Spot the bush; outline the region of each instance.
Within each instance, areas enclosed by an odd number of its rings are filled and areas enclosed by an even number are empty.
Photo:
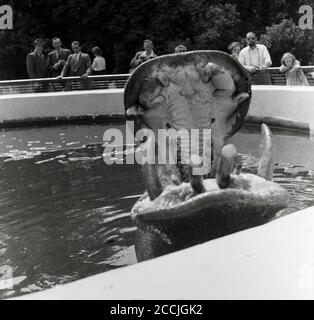
[[[266,33],[260,36],[260,42],[267,46],[270,50],[273,62],[273,66],[279,66],[281,58],[284,53],[289,52],[293,53],[296,57],[303,65],[307,64],[309,58],[311,54],[311,43],[305,31],[301,29],[294,23],[292,19],[284,19],[278,24],[274,24],[270,27],[266,27]]]

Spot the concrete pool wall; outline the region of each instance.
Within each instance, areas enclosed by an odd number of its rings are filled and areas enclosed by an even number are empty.
[[[280,219],[263,226],[238,233],[178,252],[146,262],[97,275],[45,291],[20,297],[20,299],[173,299],[314,299],[314,208],[309,208]],[[103,117],[124,119],[123,89],[54,93],[0,96],[0,121],[5,125],[33,124],[38,122],[80,119]],[[300,125],[307,123],[310,128],[314,129],[314,88],[294,87],[254,86],[252,103],[249,116],[262,119],[266,117],[288,120]]]
[[[124,119],[123,94],[123,89],[108,89],[104,90],[80,91],[45,93],[6,95],[0,96],[0,126],[19,125],[28,125],[39,124],[47,122],[55,122],[80,121],[97,119],[97,117],[103,119]]]
[[[275,126],[305,129],[313,134],[314,126],[314,88],[310,87],[298,87],[276,86],[253,86],[252,89],[253,93],[252,102],[250,107],[248,120],[252,119],[260,119],[266,123],[272,125],[272,121]]]
[[[107,89],[105,90],[82,91],[30,94],[8,95],[0,96],[0,126],[31,125],[49,122],[62,122],[100,120],[109,120],[124,119],[123,89]],[[248,122],[265,122],[271,125],[284,126],[314,132],[314,87],[308,87],[264,86],[252,86],[253,96],[248,118]]]

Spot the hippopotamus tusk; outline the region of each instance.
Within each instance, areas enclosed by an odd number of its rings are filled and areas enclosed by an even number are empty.
[[[228,145],[223,148],[221,154],[219,162],[218,167],[216,178],[217,183],[220,188],[224,189],[228,188],[230,180],[230,175],[234,168],[235,159],[237,152],[236,148],[232,145]]]
[[[200,194],[206,191],[203,183],[203,179],[202,175],[195,175],[194,173],[194,169],[202,166],[202,162],[201,158],[197,155],[192,155],[190,160],[189,169],[189,175],[190,183],[195,193],[196,194]]]
[[[165,188],[169,185],[179,185],[181,182],[179,173],[175,166],[172,166],[168,164],[158,164],[144,163],[142,167],[142,172],[144,180],[145,185],[149,196],[152,201],[159,197]],[[155,153],[157,157],[159,153],[155,151],[158,150],[158,145],[156,148],[155,142],[150,136],[145,143],[146,147],[146,152],[151,154]]]
[[[272,139],[272,134],[268,126],[264,124],[262,124],[261,136],[260,151],[260,160],[258,170],[258,175],[263,178],[267,180],[272,180],[272,179],[274,172],[274,166],[275,162],[274,155],[274,147]]]

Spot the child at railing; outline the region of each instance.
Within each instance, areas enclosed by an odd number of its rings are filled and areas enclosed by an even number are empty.
[[[282,58],[281,61],[282,65],[279,70],[280,72],[285,73],[286,77],[287,85],[290,86],[309,86],[309,83],[300,66],[300,62],[296,59],[294,55],[290,53],[285,53]]]

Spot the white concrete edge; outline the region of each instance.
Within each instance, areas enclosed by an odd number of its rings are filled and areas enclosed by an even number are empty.
[[[119,93],[123,94],[124,90],[125,89],[121,89],[113,88],[111,89],[102,89],[88,90],[68,91],[54,92],[36,93],[14,94],[12,94],[0,95],[0,100],[7,100],[10,98],[18,99],[33,98],[53,97],[68,96],[76,96],[97,95],[101,95],[106,94]]]
[[[109,116],[113,114],[124,115],[124,89],[103,89],[101,90],[77,91],[43,93],[4,95],[0,96],[0,121],[3,126],[7,124],[11,126],[28,123],[30,124],[53,119],[57,122],[61,119],[85,117],[88,114],[100,116]],[[301,124],[308,124],[307,128],[314,134],[314,114],[313,110],[314,92],[314,87],[261,86],[252,86],[252,100],[248,115],[249,116],[262,119],[269,117],[280,120],[294,121],[296,125]]]
[[[269,117],[288,120],[298,123],[307,123],[311,134],[313,134],[314,122],[314,87],[300,86],[252,86],[252,100],[248,115],[261,118],[265,117]]]
[[[272,85],[252,85],[252,91],[266,91],[264,90],[271,91],[286,91],[288,90],[294,92],[310,91],[314,92],[314,87],[312,86],[290,86]]]
[[[44,300],[48,299],[59,300],[67,299],[71,300],[92,299],[98,300],[177,299],[181,300],[190,299],[206,299],[210,300],[225,299],[238,299],[242,300],[255,299],[259,300],[268,299],[314,299],[314,206],[279,219],[262,226],[247,230],[149,261],[103,273],[37,293],[27,295],[15,298],[21,300]]]

